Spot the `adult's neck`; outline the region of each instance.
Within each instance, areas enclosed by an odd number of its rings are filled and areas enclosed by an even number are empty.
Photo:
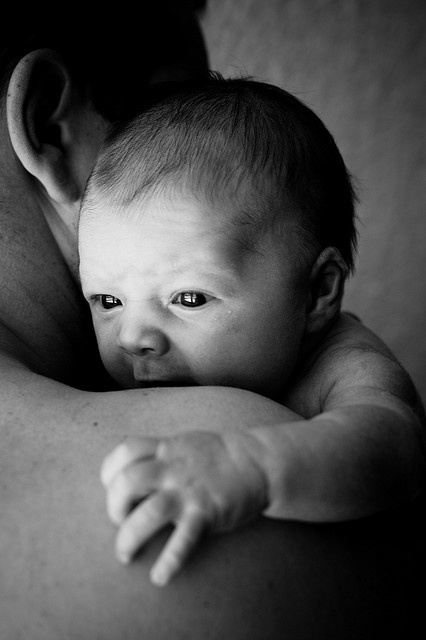
[[[54,205],[48,202],[38,182],[26,172],[15,155],[8,140],[7,129],[0,132],[2,142],[0,153],[0,296],[0,346],[5,350],[38,373],[71,383],[79,378],[78,370],[84,368],[86,356],[94,344],[87,309],[75,280],[76,237],[72,235],[73,220],[71,214],[67,221],[64,212],[56,211]],[[6,127],[2,118],[0,127]],[[89,335],[90,349],[86,341]]]
[[[58,203],[53,203],[47,198],[45,193],[37,193],[38,207],[47,223],[64,261],[67,266],[74,281],[79,283],[78,268],[78,253],[77,240],[78,218],[78,206],[77,202],[71,209]]]

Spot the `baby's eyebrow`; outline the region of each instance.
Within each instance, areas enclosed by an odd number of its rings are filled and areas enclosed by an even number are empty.
[[[209,263],[197,262],[196,264],[192,263],[181,265],[177,265],[170,270],[170,273],[178,275],[191,275],[212,277],[229,278],[227,279],[235,278],[236,271],[235,268]]]
[[[199,262],[195,264],[193,263],[187,265],[173,266],[169,271],[179,275],[193,274],[202,275],[214,275],[223,276],[230,275],[234,272],[232,269],[224,267],[218,267],[217,265],[213,265],[209,263],[201,264]]]

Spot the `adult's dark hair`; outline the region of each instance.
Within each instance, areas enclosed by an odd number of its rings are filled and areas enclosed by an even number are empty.
[[[353,271],[356,237],[354,204],[356,199],[350,175],[332,136],[317,115],[299,99],[284,90],[272,85],[243,78],[225,79],[218,73],[211,73],[208,80],[180,85],[154,87],[144,112],[131,122],[115,128],[91,180],[113,198],[117,197],[116,185],[120,185],[117,206],[169,186],[212,202],[224,202],[239,209],[244,224],[251,223],[254,230],[269,222],[294,220],[302,232],[297,234],[307,247],[318,249],[333,246],[339,250],[349,269]],[[247,196],[247,184],[253,186]]]
[[[205,8],[208,0],[143,0],[137,4],[125,1],[111,6],[104,2],[74,0],[68,4],[53,2],[9,3],[3,24],[0,42],[0,90],[4,91],[13,68],[26,53],[36,49],[50,48],[61,54],[77,81],[89,94],[99,112],[111,121],[138,114],[146,85],[151,80],[153,73],[166,67],[174,67],[177,75],[197,77],[198,73],[203,73],[207,66],[207,56],[197,17]]]

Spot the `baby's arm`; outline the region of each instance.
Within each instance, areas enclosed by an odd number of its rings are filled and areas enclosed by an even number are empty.
[[[335,521],[361,517],[406,503],[423,487],[425,476],[425,424],[424,411],[410,378],[384,344],[371,332],[360,323],[344,314],[313,359],[313,364],[290,400],[296,410],[302,409],[308,419],[301,423],[284,425],[275,431],[257,427],[250,432],[263,444],[262,468],[266,469],[269,485],[269,506],[264,514],[274,517],[313,521]]]
[[[304,420],[294,413],[287,423],[241,430],[232,429],[224,433],[190,433],[162,439],[136,439],[119,446],[104,462],[102,477],[107,490],[109,516],[120,527],[117,539],[117,552],[121,560],[128,562],[148,539],[169,522],[177,525],[153,570],[152,577],[157,584],[165,583],[178,571],[204,532],[229,530],[263,513],[271,517],[312,521],[330,521],[360,517],[408,501],[422,485],[424,464],[422,443],[424,435],[421,414],[417,409],[415,392],[407,375],[378,339],[361,325],[344,317],[328,337],[326,345],[314,355],[312,366],[287,397],[287,401],[310,418]]]

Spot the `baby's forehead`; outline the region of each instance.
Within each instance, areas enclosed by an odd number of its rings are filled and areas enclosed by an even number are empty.
[[[285,207],[263,190],[255,189],[249,184],[240,184],[238,189],[230,189],[214,190],[205,188],[201,181],[189,183],[186,179],[155,184],[148,189],[134,189],[135,185],[126,185],[120,189],[107,190],[94,187],[86,205],[82,207],[80,223],[83,228],[101,225],[109,219],[124,220],[131,218],[142,227],[153,219],[165,225],[170,224],[171,233],[175,225],[191,223],[195,233],[198,227],[205,233],[220,233],[227,244],[238,252],[257,252],[276,250],[282,244],[295,246],[299,243],[296,228],[301,225],[297,216]],[[288,245],[284,255],[289,260]]]

